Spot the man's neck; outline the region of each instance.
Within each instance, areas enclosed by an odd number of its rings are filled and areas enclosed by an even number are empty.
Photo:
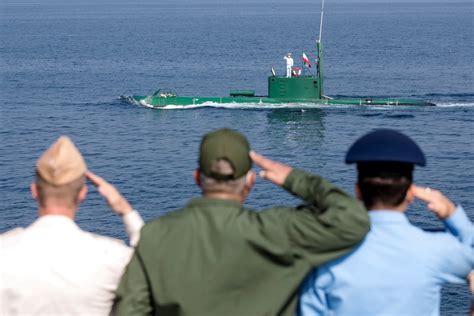
[[[215,199],[225,200],[229,200],[236,201],[242,204],[244,203],[242,196],[240,195],[228,193],[216,192],[208,192],[210,193],[205,193],[202,195],[206,198]]]
[[[54,215],[60,216],[64,216],[69,218],[74,221],[75,215],[75,210],[74,208],[70,208],[63,206],[57,206],[53,205],[51,206],[40,206],[38,212],[39,216]]]
[[[370,211],[390,211],[403,213],[406,211],[407,207],[404,203],[398,206],[394,206],[382,204],[378,203],[380,204],[373,205],[369,210]]]

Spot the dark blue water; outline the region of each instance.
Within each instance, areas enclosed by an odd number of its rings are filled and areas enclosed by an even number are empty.
[[[187,110],[153,110],[120,101],[117,96],[126,93],[150,93],[159,88],[171,88],[181,95],[226,96],[229,89],[255,89],[258,94],[266,94],[266,77],[273,65],[279,74],[284,72],[283,55],[289,51],[296,55],[304,51],[312,57],[319,26],[319,4],[268,4],[226,5],[91,4],[87,5],[0,3],[0,187],[2,199],[0,218],[0,233],[35,220],[36,205],[29,195],[28,186],[33,179],[35,159],[61,134],[69,134],[84,154],[90,169],[117,185],[147,220],[175,209],[199,193],[190,176],[196,164],[198,142],[205,132],[218,127],[231,127],[244,132],[249,138],[254,149],[273,158],[323,175],[351,192],[355,178],[354,168],[343,163],[345,151],[356,138],[373,128],[382,127],[396,128],[412,136],[423,148],[428,158],[428,166],[416,170],[416,183],[441,189],[464,207],[474,220],[474,65],[473,3],[403,4],[334,4],[327,0],[323,37],[325,64],[325,93],[332,96],[368,96],[418,98],[437,103],[438,107],[334,107],[320,106],[310,109],[226,105],[222,108],[207,107]],[[101,234],[124,238],[123,229],[118,218],[109,211],[93,188],[77,216],[80,227]],[[259,209],[276,204],[293,204],[297,201],[280,189],[259,180],[246,205]],[[471,299],[465,286],[448,286],[443,291],[442,311],[444,315],[466,314]],[[411,221],[424,228],[439,228],[443,226],[417,201],[408,213]]]

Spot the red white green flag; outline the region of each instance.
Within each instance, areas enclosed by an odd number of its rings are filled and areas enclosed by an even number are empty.
[[[305,53],[303,51],[302,57],[304,64],[311,68],[311,65],[309,60]]]

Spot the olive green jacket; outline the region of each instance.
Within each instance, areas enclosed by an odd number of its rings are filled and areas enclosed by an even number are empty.
[[[260,213],[246,209],[239,203],[234,201],[203,198],[194,199],[186,207],[146,224],[141,232],[141,238],[135,253],[124,274],[118,289],[115,310],[120,315],[217,315],[221,316],[294,315],[300,283],[312,268],[343,255],[362,239],[369,230],[369,222],[367,212],[359,202],[319,176],[311,175],[300,170],[293,170],[284,184],[284,188],[307,202],[307,207],[293,208],[277,207],[268,209]]]

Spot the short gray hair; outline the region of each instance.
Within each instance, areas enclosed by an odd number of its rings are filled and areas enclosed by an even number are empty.
[[[41,176],[37,170],[36,175],[36,184],[38,192],[38,200],[41,206],[45,207],[48,200],[53,200],[60,201],[69,207],[75,207],[78,202],[78,198],[80,190],[84,187],[85,183],[85,176],[81,176],[78,178],[70,182],[63,185],[57,186],[49,183],[44,179]]]
[[[221,193],[240,194],[244,189],[246,182],[246,175],[243,176],[237,179],[223,180],[218,180],[207,176],[201,173],[200,183],[202,191],[205,193]],[[210,171],[224,175],[230,175],[234,173],[234,169],[229,161],[224,159],[220,159],[215,161],[211,164]]]

